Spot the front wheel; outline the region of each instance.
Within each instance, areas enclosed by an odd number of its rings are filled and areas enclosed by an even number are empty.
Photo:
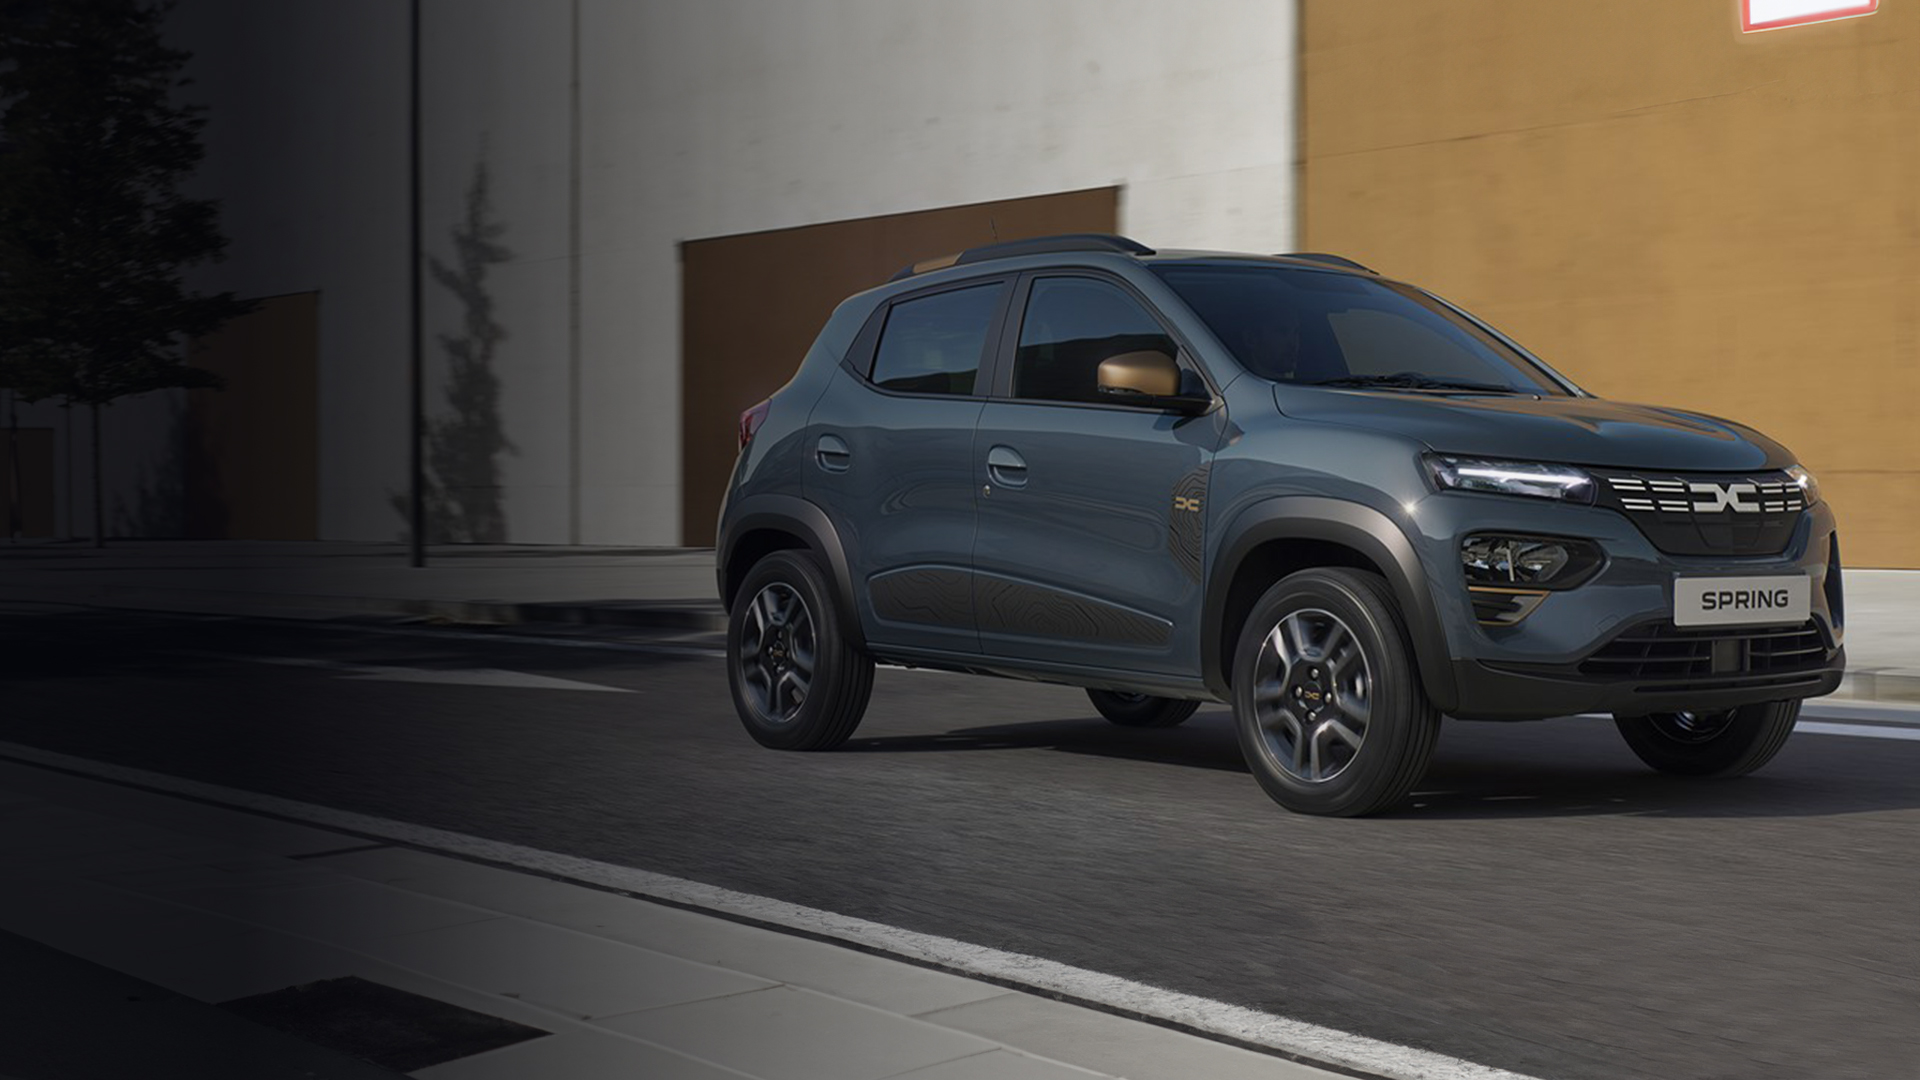
[[[1662,772],[1699,777],[1731,777],[1749,774],[1769,762],[1781,750],[1797,723],[1802,704],[1798,699],[1754,704],[1726,710],[1678,712],[1616,717],[1616,724],[1628,746],[1647,765]]]
[[[874,663],[842,636],[829,581],[816,560],[806,551],[782,550],[764,557],[746,576],[730,616],[727,641],[729,684],[738,714],[749,734],[762,745],[778,749],[823,750],[837,747],[851,735],[867,708],[874,677]]]
[[[1255,604],[1241,632],[1233,663],[1233,706],[1239,741],[1250,770],[1270,797],[1294,812],[1334,816],[1360,816],[1384,811],[1401,801],[1425,772],[1442,719],[1423,693],[1406,629],[1394,597],[1380,575],[1344,568],[1302,570],[1276,583]]]
[[[1197,701],[1164,698],[1144,694],[1087,689],[1088,697],[1097,710],[1111,723],[1125,727],[1148,728],[1165,728],[1181,724],[1195,713],[1199,705]]]

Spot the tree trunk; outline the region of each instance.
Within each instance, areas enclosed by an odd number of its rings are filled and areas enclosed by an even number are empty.
[[[104,548],[104,532],[103,468],[100,405],[96,403],[90,406],[92,421],[92,439],[93,533],[93,547]]]

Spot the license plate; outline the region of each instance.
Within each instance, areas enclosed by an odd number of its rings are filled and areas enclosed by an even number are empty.
[[[1810,579],[1802,574],[1785,576],[1681,577],[1675,579],[1674,622],[1679,627],[1699,626],[1799,624],[1810,618]]]

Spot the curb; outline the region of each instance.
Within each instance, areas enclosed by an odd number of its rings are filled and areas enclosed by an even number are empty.
[[[1843,675],[1839,688],[1824,700],[1849,700],[1920,705],[1920,675],[1878,669],[1850,670]]]
[[[724,632],[728,616],[717,600],[636,600],[520,602],[262,593],[248,591],[174,590],[127,587],[104,589],[78,596],[21,593],[0,598],[32,602],[55,603],[104,609],[291,618],[328,614],[407,617],[500,625],[565,625],[704,632]]]

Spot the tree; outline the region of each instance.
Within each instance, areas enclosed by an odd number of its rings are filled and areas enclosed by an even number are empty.
[[[184,343],[253,308],[230,293],[202,295],[186,289],[183,271],[220,258],[226,246],[213,200],[187,198],[178,189],[203,158],[204,108],[175,102],[189,54],[163,45],[160,28],[171,5],[130,0],[58,0],[52,3],[16,3],[0,3],[0,260],[0,381],[29,402],[51,398],[90,409],[92,420],[95,547],[104,544],[100,410],[120,398],[166,388],[217,387],[218,377],[185,364]]]

